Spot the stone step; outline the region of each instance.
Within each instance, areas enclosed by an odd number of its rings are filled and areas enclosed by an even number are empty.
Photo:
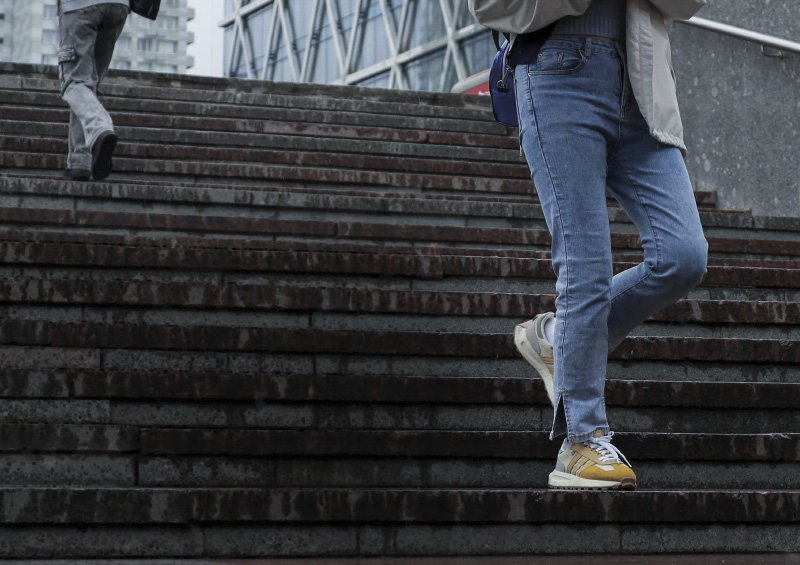
[[[549,440],[549,432],[499,431],[292,430],[237,429],[232,427],[199,429],[146,427],[141,428],[139,451],[144,456],[166,456],[267,457],[276,459],[286,457],[361,457],[511,460],[545,460],[552,466],[560,443]],[[681,464],[692,462],[740,463],[745,462],[775,462],[796,463],[800,452],[800,434],[705,434],[657,433],[615,433],[615,442],[631,461],[666,461]],[[660,482],[659,477],[652,477],[653,482]],[[292,479],[287,473],[286,481],[291,483]],[[713,484],[713,478],[704,482]]]
[[[235,400],[138,399],[81,397],[57,398],[14,398],[4,400],[4,410],[1,421],[8,424],[103,425],[227,430],[233,428],[280,430],[387,431],[541,432],[547,435],[553,420],[552,409],[543,403],[448,403],[397,401],[359,402],[282,401],[269,399]],[[639,433],[722,434],[800,434],[800,422],[797,408],[770,408],[768,413],[748,408],[712,408],[685,406],[655,406],[628,404],[620,405],[609,404],[608,420],[616,430],[634,430]],[[146,372],[148,368],[129,365],[124,370]],[[532,372],[528,367],[527,375],[530,381]],[[435,381],[443,377],[427,377]]]
[[[483,379],[473,376],[463,378],[323,375],[278,375],[258,374],[222,376],[208,373],[177,374],[173,373],[85,372],[67,373],[75,378],[72,398],[112,400],[112,420],[131,425],[220,425],[214,411],[193,403],[214,402],[232,425],[234,421],[256,425],[265,416],[256,416],[254,411],[272,409],[287,419],[268,425],[347,429],[366,428],[414,429],[424,427],[441,430],[464,429],[546,430],[553,417],[539,379]],[[606,386],[610,420],[623,429],[685,433],[761,433],[772,431],[784,433],[800,431],[797,415],[797,384],[758,383],[707,383],[610,380]],[[157,399],[162,403],[157,411],[142,402]],[[18,380],[26,371],[8,371]],[[56,373],[52,379],[64,378],[64,373]],[[172,407],[173,415],[165,414]]]
[[[229,182],[278,182],[339,184],[351,189],[355,186],[365,185],[372,189],[386,188],[390,190],[454,195],[487,194],[505,194],[518,197],[531,195],[534,190],[530,178],[507,179],[490,177],[453,176],[449,173],[411,173],[400,170],[382,171],[360,168],[352,168],[353,162],[340,156],[332,156],[339,167],[319,165],[320,157],[310,154],[308,163],[278,164],[264,164],[261,157],[252,162],[202,161],[193,160],[194,154],[188,146],[185,150],[187,160],[162,161],[159,157],[136,158],[114,157],[114,179],[147,178],[199,179]],[[65,152],[60,151],[61,142],[0,137],[0,167],[20,172],[34,170],[64,171],[66,165]],[[291,153],[278,152],[273,156],[280,161],[297,161]],[[707,193],[702,198],[713,201],[707,204],[712,206],[716,198]],[[153,147],[139,146],[142,152],[152,151]],[[396,168],[397,159],[387,159],[392,164]]]
[[[263,239],[270,241],[275,237],[328,242],[380,242],[390,249],[393,242],[404,244],[453,246],[452,253],[464,253],[458,246],[469,245],[486,248],[485,254],[504,249],[548,252],[551,245],[551,238],[546,230],[452,226],[412,225],[384,223],[336,222],[226,216],[155,213],[135,213],[101,210],[27,209],[23,216],[16,207],[0,207],[0,222],[10,226],[22,225],[26,228],[55,227],[62,231],[71,228],[90,233],[96,229],[106,234],[115,231],[143,233],[151,231],[166,236],[191,236],[198,233],[220,236],[248,237],[254,240]],[[800,241],[718,238],[709,238],[709,252],[713,255],[751,259],[794,261],[800,256]],[[611,244],[617,250],[638,251],[642,248],[637,234],[612,233]]]
[[[359,138],[365,133],[363,128],[393,129],[399,140],[435,143],[440,140],[453,138],[452,133],[466,145],[475,145],[477,140],[485,141],[488,147],[518,148],[517,139],[514,131],[487,121],[443,117],[432,115],[418,117],[412,114],[400,115],[361,112],[357,110],[329,112],[323,109],[286,107],[249,106],[198,100],[189,102],[177,100],[150,100],[105,94],[102,98],[104,105],[114,118],[123,113],[161,116],[167,124],[174,118],[193,118],[200,117],[211,120],[235,120],[238,127],[256,127],[259,122],[274,133],[313,135],[317,132],[334,135],[339,127],[344,134],[350,128],[357,128]],[[37,108],[47,111],[64,109],[64,103],[57,91],[25,91],[0,88],[0,103],[9,107],[22,109]]]
[[[144,423],[140,426],[51,424],[0,424],[0,431],[6,440],[1,451],[6,464],[0,473],[3,485],[44,486],[253,487],[300,487],[545,488],[558,443],[550,441],[547,432],[509,431],[282,430],[227,428],[157,428]],[[640,488],[743,488],[776,489],[799,488],[798,461],[800,434],[698,434],[646,433],[615,433],[615,441],[634,464],[638,474]]]
[[[37,208],[91,210],[109,210],[134,213],[143,211],[190,215],[199,213],[254,218],[338,220],[373,223],[390,221],[414,225],[441,225],[504,228],[546,228],[541,209],[534,198],[515,202],[505,198],[488,201],[484,198],[448,199],[444,196],[373,193],[366,189],[355,192],[311,189],[292,186],[269,187],[203,186],[174,183],[99,182],[85,183],[5,174],[0,176],[0,201],[9,206]],[[700,214],[706,231],[724,236],[751,237],[756,232],[761,239],[800,239],[800,223],[778,218],[754,218],[748,211],[727,211],[702,208]],[[623,210],[612,204],[609,208],[609,218],[613,231],[635,232],[635,228]]]
[[[519,358],[418,357],[335,353],[296,353],[237,352],[130,349],[109,349],[77,347],[0,345],[0,356],[6,369],[75,371],[83,370],[171,372],[190,371],[212,371],[239,376],[250,373],[327,374],[349,374],[361,376],[381,376],[388,375],[406,377],[425,375],[433,377],[473,377],[477,375],[488,378],[532,378],[532,369]],[[647,381],[660,379],[699,382],[800,383],[800,370],[796,365],[765,363],[759,359],[739,363],[620,359],[610,358],[606,375],[611,379]],[[78,405],[87,418],[102,418],[88,421],[107,421],[108,405],[101,402],[83,403]],[[43,380],[39,379],[32,383],[16,385],[22,390],[41,390]],[[75,412],[62,407],[68,414]]]
[[[496,123],[492,114],[489,100],[480,97],[439,93],[435,95],[412,93],[408,96],[394,96],[383,89],[335,88],[318,85],[312,85],[270,83],[269,93],[264,90],[263,83],[239,83],[232,89],[229,83],[224,90],[190,87],[178,83],[146,82],[115,80],[111,74],[100,87],[102,97],[123,97],[149,101],[151,108],[168,112],[161,102],[191,102],[250,107],[291,108],[306,110],[320,110],[328,112],[347,112],[386,115],[460,119],[485,123],[485,131],[505,134],[508,130]],[[0,75],[0,89],[55,93],[60,92],[60,82],[54,78]]]
[[[800,491],[787,491],[643,490],[631,492],[557,492],[534,489],[475,489],[463,490],[441,489],[354,489],[230,488],[216,489],[100,488],[13,488],[0,488],[0,500],[8,510],[5,517],[10,524],[129,524],[246,523],[440,524],[543,524],[586,522],[596,524],[713,524],[723,523],[754,524],[792,524],[800,521]]]
[[[242,565],[349,565],[355,562],[361,565],[482,565],[573,565],[590,560],[597,564],[644,563],[659,565],[705,565],[723,563],[734,565],[782,565],[795,562],[795,552],[800,551],[793,524],[639,524],[590,526],[573,524],[399,525],[296,524],[170,525],[145,526],[113,525],[94,527],[47,525],[8,529],[6,535],[0,538],[0,556],[30,559],[48,559],[33,565],[72,565],[75,560],[99,559],[110,565],[176,565],[214,565],[226,558]],[[122,559],[108,559],[109,554]]]
[[[115,130],[124,142],[155,142],[163,144],[191,144],[228,147],[248,146],[290,150],[342,151],[348,153],[373,153],[387,155],[407,155],[450,159],[461,158],[476,161],[496,161],[516,164],[525,163],[519,152],[516,138],[478,133],[441,132],[421,130],[335,125],[290,124],[271,120],[248,120],[199,116],[166,116],[162,114],[115,112],[109,108],[113,115]],[[66,137],[69,119],[69,110],[24,106],[3,105],[0,93],[0,129],[7,135],[23,135],[37,137]]]
[[[440,150],[434,148],[418,150],[409,145],[404,148],[400,143],[391,146],[404,150],[404,154],[380,153],[366,150],[355,152],[359,144],[348,141],[329,143],[314,140],[309,144],[291,142],[276,146],[261,143],[235,147],[216,147],[201,137],[224,138],[218,133],[201,134],[180,144],[166,141],[161,137],[174,137],[169,131],[161,135],[160,130],[152,130],[155,134],[135,142],[122,139],[115,152],[114,170],[129,171],[124,163],[139,162],[139,172],[150,172],[154,168],[170,169],[179,163],[196,163],[219,169],[218,177],[241,176],[225,172],[225,165],[233,172],[238,167],[254,167],[264,171],[266,167],[296,167],[310,169],[354,169],[372,173],[404,172],[410,175],[423,173],[470,179],[476,184],[490,180],[498,182],[523,180],[531,187],[528,192],[533,192],[528,166],[521,163],[494,162],[489,154],[483,162],[475,161],[476,151],[451,147]],[[12,131],[0,138],[0,150],[7,152],[24,151],[65,158],[67,148],[66,135],[64,131],[46,132],[47,137],[31,137],[31,132],[22,131],[15,137]],[[40,131],[42,127],[38,125],[30,128],[14,128]],[[290,145],[309,147],[289,150]],[[63,130],[63,126],[55,125],[51,129]],[[0,129],[7,125],[0,121]]]
[[[375,140],[333,138],[245,133],[231,133],[209,130],[193,130],[170,128],[165,124],[155,127],[125,127],[123,119],[115,129],[121,140],[115,155],[147,158],[171,159],[186,158],[192,148],[196,151],[196,158],[211,161],[229,160],[234,161],[258,161],[280,163],[278,154],[287,154],[306,162],[311,157],[308,153],[325,155],[324,166],[335,163],[334,156],[352,158],[355,166],[380,170],[390,168],[393,162],[413,171],[420,160],[433,160],[453,165],[453,173],[476,175],[483,166],[485,176],[531,178],[528,166],[521,159],[517,150],[462,146]],[[58,143],[67,138],[67,122],[61,123],[37,121],[11,121],[3,119],[0,112],[0,129],[5,135],[56,142],[47,146],[54,152],[58,152]]]
[[[388,299],[373,310],[352,310],[370,305],[375,291],[357,295],[338,309],[327,302],[329,294],[334,294],[334,300],[344,298],[341,292],[308,292],[301,288],[260,289],[259,295],[268,297],[252,307],[249,300],[236,301],[234,307],[181,304],[176,298],[187,295],[183,291],[173,292],[164,285],[149,284],[143,287],[126,284],[104,303],[89,302],[81,298],[96,284],[85,281],[73,285],[52,284],[47,279],[38,284],[28,281],[14,286],[13,295],[5,294],[11,284],[2,286],[0,317],[63,323],[122,323],[164,326],[197,324],[246,328],[370,331],[473,333],[511,333],[514,325],[540,312],[554,311],[553,296],[531,296],[540,307],[515,314],[499,314],[484,307],[499,304],[488,294],[486,300],[461,293],[447,293],[446,299],[471,310],[453,314],[429,313],[429,309],[438,310],[442,303],[434,293],[420,293],[435,296],[430,301],[420,302],[419,297],[405,298],[393,291],[382,294]],[[754,303],[730,301],[691,301],[654,316],[632,332],[631,336],[661,336],[790,340],[800,340],[800,319],[795,311],[790,318],[779,317],[786,312],[785,303]],[[219,292],[219,287],[194,285],[190,291],[197,297],[213,296]],[[59,294],[55,301],[37,298],[47,292],[71,291],[74,287],[76,294]],[[235,299],[253,296],[226,289],[221,292]],[[162,297],[152,300],[152,292],[162,292]],[[707,318],[701,317],[704,309],[713,313]],[[689,318],[681,319],[681,312],[689,312]],[[757,316],[752,319],[746,316],[751,311]],[[32,301],[23,296],[34,294]],[[516,295],[506,295],[516,301]],[[116,300],[122,295],[128,300]]]
[[[552,292],[552,281],[539,289],[530,280],[551,281],[555,278],[548,260],[500,257],[406,254],[367,254],[351,252],[297,251],[269,250],[269,241],[241,246],[204,238],[172,238],[168,241],[140,236],[114,236],[102,234],[39,233],[36,241],[26,240],[31,234],[12,232],[0,233],[0,250],[3,254],[5,267],[16,265],[81,268],[96,267],[107,269],[162,269],[169,264],[170,270],[226,272],[226,282],[246,282],[246,273],[281,273],[285,281],[292,281],[291,275],[313,275],[328,281],[322,286],[333,286],[339,281],[330,277],[348,275],[343,281],[357,282],[352,277],[378,277],[385,283],[393,277],[401,277],[400,287],[412,290],[443,290],[442,283],[452,291],[481,291],[479,281],[491,281],[491,291],[500,293],[517,292]],[[710,266],[699,291],[704,295],[693,294],[691,298],[726,299],[725,292],[720,296],[701,288],[739,287],[788,290],[791,294],[769,293],[759,300],[787,300],[800,286],[800,270]],[[616,263],[615,270],[629,268],[632,264]],[[750,299],[756,299],[757,291],[752,294],[743,293]],[[509,283],[527,281],[524,286]],[[412,284],[413,279],[420,279],[419,284]]]
[[[174,312],[178,310],[212,313],[216,311],[233,312],[257,312],[260,317],[267,312],[300,312],[362,315],[413,315],[434,317],[520,320],[536,312],[552,311],[555,307],[553,294],[474,293],[466,292],[434,292],[403,290],[350,288],[316,288],[262,284],[207,284],[191,282],[138,281],[122,280],[113,275],[104,280],[43,277],[32,273],[23,278],[5,278],[0,281],[0,304],[21,306],[55,307],[62,313],[65,306],[80,308],[125,308],[134,313],[136,308]],[[792,326],[800,324],[800,305],[796,303],[775,302],[696,300],[687,298],[655,314],[650,320],[665,323],[728,325],[737,324]]]
[[[7,345],[42,346],[82,348],[181,351],[197,349],[205,351],[232,352],[307,354],[343,354],[389,356],[415,356],[472,359],[518,359],[511,333],[498,334],[362,331],[272,328],[234,328],[210,325],[157,326],[122,323],[66,323],[19,319],[0,320],[0,343]],[[793,364],[800,362],[800,346],[792,340],[699,338],[649,336],[626,339],[610,356],[617,360],[638,360],[722,363],[748,363],[755,359],[768,360],[772,365]]]
[[[121,370],[81,370],[63,371],[24,369],[4,369],[0,398],[61,398],[123,400],[216,401],[225,402],[240,401],[330,403],[386,403],[494,405],[549,405],[539,378],[491,378],[478,376],[450,377],[327,374],[223,373],[209,371],[179,372],[136,372]],[[657,380],[652,381],[608,379],[606,397],[608,406],[663,407],[757,410],[787,410],[800,408],[799,384],[793,383],[698,382]]]

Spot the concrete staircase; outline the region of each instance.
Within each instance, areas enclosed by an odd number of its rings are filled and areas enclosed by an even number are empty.
[[[122,141],[109,182],[64,182],[67,111],[58,96],[54,69],[0,63],[0,516],[0,558],[403,556],[775,552],[800,550],[800,220],[756,218],[745,211],[717,210],[713,193],[697,193],[710,245],[711,265],[704,283],[685,300],[657,315],[610,356],[608,391],[609,415],[620,445],[639,473],[641,490],[630,493],[549,492],[544,488],[559,445],[546,438],[552,416],[543,388],[515,353],[511,326],[553,305],[554,277],[548,259],[549,237],[514,135],[495,124],[483,98],[136,74],[114,74],[102,88]],[[635,230],[620,209],[609,203],[617,269],[641,258]]]

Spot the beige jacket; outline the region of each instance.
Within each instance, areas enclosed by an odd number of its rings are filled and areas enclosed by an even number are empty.
[[[677,98],[674,73],[671,62],[671,50],[665,22],[672,19],[689,19],[706,4],[706,0],[628,0],[627,11],[627,50],[629,75],[635,98],[653,136],[660,141],[678,147],[685,153],[686,149]],[[589,6],[592,0],[469,0],[470,9],[480,24],[508,33],[528,33],[542,29],[562,17],[582,14]]]

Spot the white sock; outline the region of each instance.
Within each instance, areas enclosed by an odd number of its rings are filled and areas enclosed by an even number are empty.
[[[555,322],[555,316],[546,320],[543,327],[543,331],[546,339],[552,345],[554,344]]]

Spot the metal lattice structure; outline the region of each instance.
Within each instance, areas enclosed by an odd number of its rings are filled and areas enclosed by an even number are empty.
[[[467,9],[467,0],[226,0],[226,15],[221,24],[225,29],[225,73],[229,76],[257,79],[338,84],[357,84],[390,88],[445,91],[458,81],[487,68],[492,51],[490,34],[475,22]]]

